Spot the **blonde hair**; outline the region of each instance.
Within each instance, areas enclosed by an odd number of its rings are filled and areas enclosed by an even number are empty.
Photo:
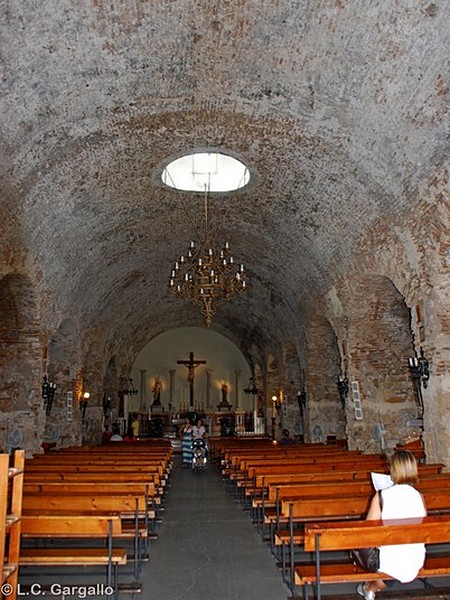
[[[415,484],[418,480],[418,471],[417,462],[413,454],[407,450],[400,450],[395,452],[392,458],[390,469],[391,476],[395,484]]]

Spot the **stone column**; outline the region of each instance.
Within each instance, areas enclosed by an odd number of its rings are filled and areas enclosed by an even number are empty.
[[[146,370],[141,369],[140,372],[140,409],[141,411],[145,411],[147,410],[146,377]]]
[[[236,369],[235,372],[235,396],[236,410],[238,410],[241,408],[240,403],[241,380],[241,369]]]
[[[174,369],[170,369],[169,372],[169,403],[170,403],[172,407],[174,407],[175,389],[175,378],[176,370]]]
[[[212,369],[206,369],[206,407],[207,409],[211,408],[211,389],[212,373]]]

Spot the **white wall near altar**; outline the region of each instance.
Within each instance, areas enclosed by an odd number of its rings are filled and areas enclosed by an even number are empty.
[[[207,369],[211,370],[210,408],[215,411],[222,398],[221,386],[224,382],[229,386],[228,401],[235,409],[236,405],[236,369],[241,371],[239,391],[240,407],[245,410],[253,410],[253,395],[249,399],[243,392],[248,383],[251,373],[250,368],[241,351],[225,336],[203,328],[191,327],[184,327],[171,330],[156,337],[142,349],[135,361],[131,373],[135,386],[140,388],[141,380],[141,370],[145,370],[145,404],[147,409],[153,403],[152,388],[156,377],[160,378],[162,386],[160,400],[166,411],[169,407],[170,395],[170,370],[175,370],[173,402],[171,409],[175,412],[185,407],[189,401],[189,393],[188,370],[186,366],[177,364],[177,360],[189,360],[189,354],[193,351],[195,360],[205,360],[206,364],[195,367],[194,396],[196,404],[207,409]]]

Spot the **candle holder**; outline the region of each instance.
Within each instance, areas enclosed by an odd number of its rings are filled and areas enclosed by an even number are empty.
[[[415,353],[415,356],[408,359],[408,364],[415,391],[417,403],[418,403],[420,413],[418,418],[423,419],[424,409],[424,404],[422,391],[422,387],[427,388],[429,377],[430,379],[429,363],[424,354],[423,348],[421,346],[419,358]]]
[[[47,375],[44,375],[42,385],[42,397],[44,401],[44,406],[46,417],[50,415],[55,394],[57,387],[56,383],[48,381]]]

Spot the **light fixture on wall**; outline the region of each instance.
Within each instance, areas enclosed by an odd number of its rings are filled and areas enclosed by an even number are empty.
[[[430,376],[429,369],[429,362],[425,357],[423,348],[420,346],[420,355],[418,358],[416,353],[415,356],[408,359],[408,363],[411,373],[413,377],[420,380],[425,388],[427,387]]]
[[[305,389],[301,390],[297,390],[297,399],[300,413],[304,413],[303,412],[306,406],[307,398]]]
[[[254,377],[250,377],[249,382],[246,388],[244,388],[244,393],[250,395],[257,395],[258,393],[258,389],[255,384],[255,380]]]
[[[341,374],[338,378],[337,385],[340,398],[343,404],[345,405],[348,396],[349,388],[349,383],[348,378],[346,374]]]
[[[82,420],[84,421],[88,404],[91,395],[89,391],[84,391],[81,396],[80,401],[79,403],[82,416]]]
[[[429,370],[429,362],[425,357],[423,348],[421,346],[419,358],[416,353],[415,356],[408,359],[408,364],[413,382],[417,401],[420,411],[419,418],[423,420],[424,409],[424,405],[422,391],[422,384],[425,389],[427,386],[430,375]]]
[[[134,396],[138,394],[138,390],[134,387],[133,380],[132,378],[129,378],[125,380],[125,384],[123,389],[119,392],[120,394],[130,396]]]
[[[44,408],[47,416],[50,415],[55,394],[57,387],[56,383],[49,381],[47,375],[44,375],[42,385],[42,397],[44,401]]]
[[[281,395],[273,395],[272,398],[273,414],[278,413],[280,413],[283,404],[283,400]]]

